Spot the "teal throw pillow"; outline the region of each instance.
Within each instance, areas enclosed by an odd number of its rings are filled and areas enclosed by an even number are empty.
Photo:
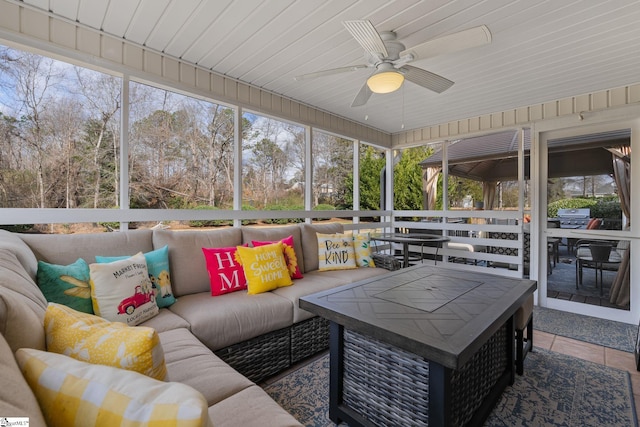
[[[85,313],[94,314],[93,310],[89,284],[90,272],[89,265],[81,258],[69,265],[59,265],[47,263],[43,261],[38,261],[37,282],[47,301],[61,304]]]
[[[176,301],[172,291],[170,276],[168,249],[168,245],[165,245],[164,247],[144,254],[147,264],[149,275],[153,289],[156,295],[155,300],[159,308],[168,307]],[[129,258],[131,256],[118,256],[114,257],[96,256],[96,263],[108,263]]]

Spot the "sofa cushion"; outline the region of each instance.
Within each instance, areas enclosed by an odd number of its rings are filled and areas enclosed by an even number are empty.
[[[159,334],[164,350],[168,373],[167,377],[169,381],[177,381],[188,385],[202,393],[209,405],[213,405],[251,386],[252,382],[232,368],[207,348],[192,333],[185,329],[176,329],[163,332]]]
[[[4,335],[13,351],[23,347],[45,349],[45,336],[42,322],[44,317],[44,310],[40,315],[38,307],[34,307],[32,303],[21,295],[5,288],[0,288],[0,332]]]
[[[38,261],[37,284],[48,301],[63,304],[82,312],[93,314],[93,311],[89,281],[90,275],[89,265],[81,257],[76,262],[66,265],[51,264],[43,261]]]
[[[302,241],[304,268],[303,274],[309,271],[318,270],[319,263],[318,260],[318,248],[317,233],[329,234],[340,233],[344,233],[344,226],[340,223],[329,223],[325,224],[300,224]]]
[[[28,299],[37,306],[42,307],[42,316],[47,305],[47,301],[31,275],[25,270],[23,265],[16,254],[10,250],[0,248],[0,271],[3,271],[0,275],[0,287],[7,288],[23,296]]]
[[[315,316],[315,314],[299,308],[299,298],[313,293],[331,289],[342,283],[326,276],[322,273],[318,271],[305,273],[305,277],[296,282],[295,286],[280,288],[273,291],[273,293],[289,300],[293,306],[293,324]]]
[[[163,350],[157,333],[154,329],[147,327],[129,327],[125,324],[120,322],[110,322],[97,316],[76,311],[63,305],[51,303],[46,311],[44,325],[46,333],[47,350],[53,352],[67,355],[75,359],[91,363],[110,366],[138,372],[159,380],[164,380],[166,376],[166,368]]]
[[[164,247],[148,252],[144,253],[149,276],[156,295],[156,304],[161,308],[167,307],[175,302],[171,285],[171,279],[168,254],[168,247],[166,244]],[[134,253],[123,256],[115,256],[111,257],[101,256],[96,256],[96,262],[101,263],[107,263],[128,258],[134,254]]]
[[[21,235],[4,230],[0,230],[0,250],[7,250],[13,253],[31,278],[31,279],[35,280],[37,271],[37,259],[30,247],[20,238]]]
[[[35,427],[46,427],[45,421],[35,396],[29,387],[18,366],[15,360],[13,352],[2,335],[0,335],[0,385],[0,413],[4,417],[29,417],[30,426]]]
[[[172,312],[167,308],[162,308],[157,315],[137,326],[144,326],[152,328],[159,332],[181,328],[189,328],[190,326],[186,320]]]
[[[243,269],[247,280],[247,294],[252,295],[270,291],[279,287],[290,286],[293,284],[284,256],[282,242],[251,248],[242,246],[237,247],[238,254],[242,262]]]
[[[95,256],[99,255],[106,256],[117,256],[129,253],[148,252],[153,250],[152,238],[153,230],[131,230],[108,233],[88,233],[64,235],[60,234],[19,234],[20,238],[30,247],[37,259],[51,263],[64,265],[72,263],[79,258],[83,258],[89,264],[95,262]]]
[[[289,273],[292,279],[299,279],[303,277],[301,272],[299,263],[294,248],[294,240],[292,235],[291,235],[277,241],[260,241],[252,240],[253,247],[257,247],[278,242],[282,242],[283,246],[283,252]]]
[[[256,385],[253,385],[209,408],[209,415],[215,427],[301,427],[302,425],[290,414],[282,408],[261,388]]]
[[[172,285],[175,297],[203,292],[210,293],[210,283],[202,248],[223,247],[236,246],[242,244],[242,231],[238,226],[224,229],[201,231],[190,230],[186,231],[154,230],[153,243],[156,248],[169,245],[169,259],[172,276]]]
[[[247,283],[245,273],[237,254],[237,247],[212,248],[202,248],[210,283],[212,296],[218,296],[223,294],[247,289]]]
[[[104,264],[94,263],[90,264],[90,274],[91,296],[95,314],[111,321],[124,323],[130,326],[134,326],[158,314],[158,307],[155,301],[155,296],[149,276],[145,257],[141,252],[129,258]]]
[[[37,398],[48,425],[52,427],[64,427],[76,425],[89,425],[94,427],[121,425],[144,427],[166,425],[188,427],[209,426],[208,406],[202,394],[185,384],[162,382],[137,373],[106,366],[89,364],[63,355],[31,349],[20,349],[16,354],[16,358],[30,386]]]
[[[305,277],[297,281],[294,286],[275,289],[272,293],[287,299],[293,304],[293,323],[297,323],[316,315],[299,307],[299,298],[313,293],[328,290],[340,286],[380,275],[389,272],[381,268],[361,268],[359,269],[336,271],[316,271],[305,273]]]
[[[285,239],[290,236],[293,238],[293,246],[298,264],[300,269],[300,274],[304,273],[304,257],[302,241],[301,228],[296,225],[292,225],[288,226],[269,227],[261,226],[243,226],[242,231],[243,243],[250,243],[254,241],[267,242],[273,242]]]
[[[363,233],[353,234],[353,243],[356,260],[357,267],[375,267],[375,263],[372,257],[370,232],[365,232]]]
[[[318,254],[319,264],[318,268],[320,271],[339,270],[352,269],[357,268],[352,236],[343,233],[327,234],[317,233],[318,247]]]
[[[192,333],[210,349],[214,351],[257,336],[292,325],[293,309],[291,302],[270,292],[250,296],[243,292],[230,293],[216,297],[211,297],[208,292],[181,296],[169,309],[185,319],[191,326]]]
[[[46,307],[46,301],[37,286],[27,274],[14,254],[5,250],[0,250],[0,267],[3,271],[0,275],[0,333],[4,335],[9,345],[14,352],[20,347],[27,347],[45,350],[45,340],[43,324]]]

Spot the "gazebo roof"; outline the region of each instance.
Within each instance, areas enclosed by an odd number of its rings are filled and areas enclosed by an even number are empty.
[[[449,143],[447,155],[449,168],[449,175],[481,181],[502,181],[517,180],[519,130],[511,130],[503,132],[463,139]],[[578,176],[586,176],[613,173],[612,160],[607,148],[630,144],[630,132],[627,128],[619,131],[581,136],[549,141],[549,169],[551,178]],[[420,164],[423,169],[441,166],[443,153],[439,148],[434,154]],[[525,178],[529,176],[530,132],[527,128],[524,133],[525,165]]]

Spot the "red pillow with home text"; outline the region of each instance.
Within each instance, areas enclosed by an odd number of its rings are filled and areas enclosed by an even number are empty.
[[[247,289],[247,283],[243,268],[236,258],[237,247],[227,247],[225,248],[202,248],[206,263],[206,267],[209,274],[211,291],[212,296],[217,296],[236,291]]]
[[[293,236],[289,236],[281,240],[283,244],[283,252],[284,256],[291,279],[296,279],[303,278],[303,276],[298,265],[297,257],[295,253],[294,248]],[[269,244],[278,243],[278,241],[252,241],[252,245],[255,247],[263,246]]]

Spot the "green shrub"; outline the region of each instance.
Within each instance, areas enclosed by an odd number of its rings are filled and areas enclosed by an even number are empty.
[[[548,218],[556,218],[559,209],[569,209],[590,208],[590,216],[593,218],[600,218],[621,219],[622,215],[622,212],[619,200],[616,198],[600,198],[596,199],[592,198],[575,198],[571,199],[562,199],[548,204]]]
[[[311,210],[318,211],[327,211],[336,210],[336,207],[332,205],[328,204],[324,204],[320,203]],[[312,218],[313,221],[320,221],[330,219],[328,218]]]
[[[319,211],[336,210],[335,206],[328,204],[319,204],[312,209],[315,211]]]
[[[607,200],[599,199],[591,210],[591,216],[595,218],[622,219],[622,211],[621,206],[619,200]]]
[[[572,209],[587,208],[592,209],[597,203],[595,199],[576,198],[570,199],[562,199],[548,204],[548,211],[547,216],[550,218],[556,218],[558,214],[558,209]]]
[[[242,220],[241,223],[243,225],[250,225],[257,224],[257,220],[253,219],[245,219],[247,220]],[[256,209],[252,206],[247,204],[243,204],[242,206],[242,210],[245,211],[255,211]]]
[[[3,229],[12,232],[18,233],[22,233],[30,231],[33,227],[33,224],[20,224],[16,225],[0,225],[0,229]]]
[[[120,230],[120,223],[118,222],[98,222],[98,225],[105,228],[108,231]]]
[[[194,227],[206,227],[225,226],[232,225],[232,220],[210,219],[211,220],[205,219],[201,220],[189,220],[189,226]],[[206,205],[201,205],[194,208],[194,210],[213,210],[211,211],[219,210],[219,208]]]
[[[278,211],[293,211],[304,210],[304,206],[296,203],[291,203],[284,202],[280,203],[276,203],[266,206],[265,210]],[[303,222],[303,218],[276,218],[272,219],[265,219],[262,221],[266,224],[283,224],[298,223]]]

